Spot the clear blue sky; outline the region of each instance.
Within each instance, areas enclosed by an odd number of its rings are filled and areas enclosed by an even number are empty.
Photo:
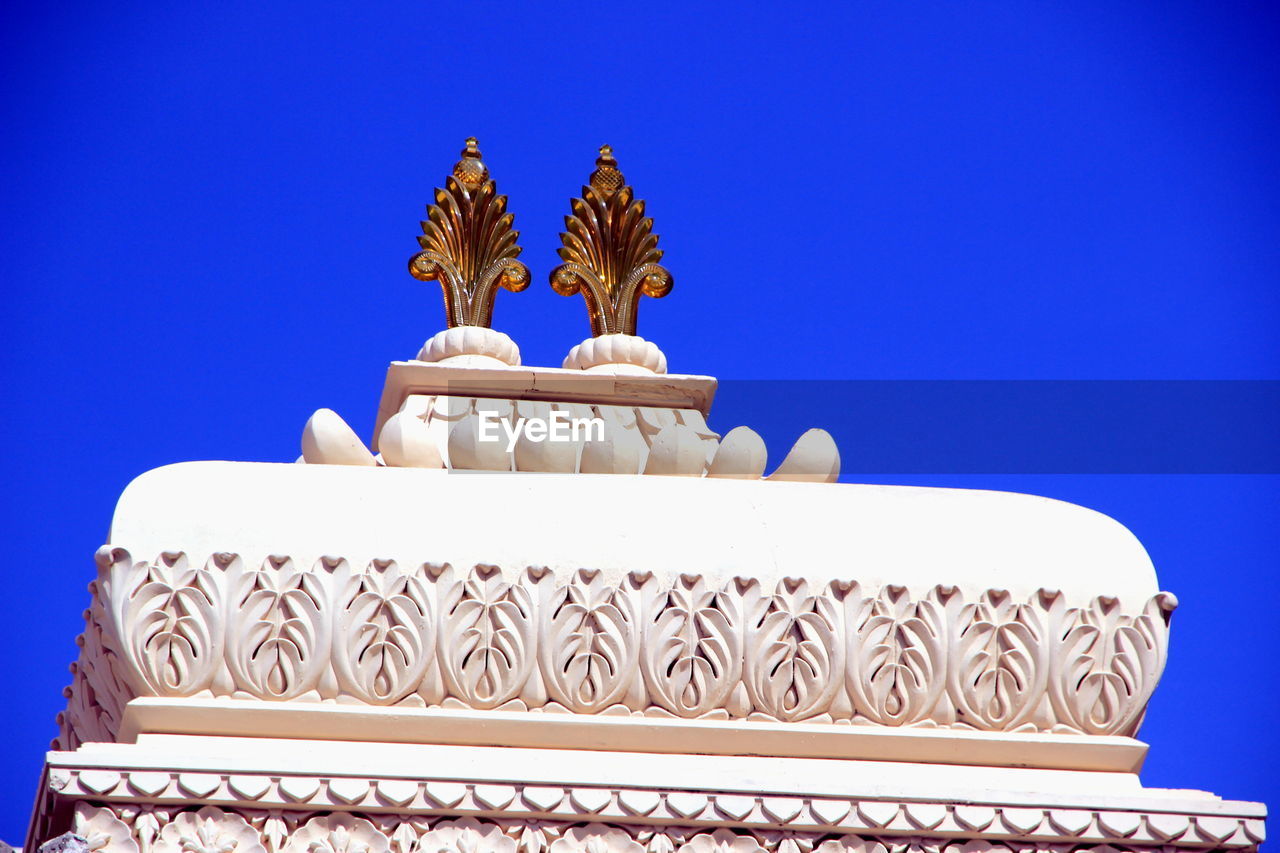
[[[567,197],[585,180],[597,145],[608,140],[655,219],[677,287],[667,299],[642,306],[641,332],[664,347],[673,369],[744,379],[1280,379],[1280,15],[1272,4],[1164,2],[901,4],[356,4],[224,2],[9,4],[0,15],[0,250],[4,585],[0,837],[18,843],[68,675],[96,547],[103,541],[115,498],[133,475],[168,462],[197,459],[293,460],[302,423],[317,406],[332,406],[368,438],[386,362],[408,356],[442,324],[439,292],[405,273],[423,203],[472,134],[511,202],[536,284],[523,295],[500,294],[494,323],[518,339],[528,363],[554,364],[587,333],[583,308],[545,286]],[[1098,508],[1130,526],[1149,548],[1165,587],[1180,595],[1170,665],[1141,735],[1152,744],[1145,783],[1277,801],[1276,667],[1280,625],[1271,585],[1280,553],[1280,476],[942,476],[897,479],[1039,492]]]

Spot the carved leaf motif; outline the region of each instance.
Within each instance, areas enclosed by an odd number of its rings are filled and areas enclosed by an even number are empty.
[[[331,639],[331,617],[327,610],[325,595],[319,579],[314,573],[298,571],[290,560],[268,560],[261,570],[243,573],[238,580],[230,614],[234,628],[228,635],[228,663],[237,683],[254,695],[266,699],[290,699],[315,688],[325,670]]]
[[[418,239],[421,248],[454,260],[463,279],[474,283],[491,264],[505,258],[515,259],[521,251],[516,242],[519,233],[512,228],[515,216],[507,211],[507,196],[497,194],[495,182],[487,180],[472,192],[461,184],[452,176],[448,176],[445,189],[436,189],[433,205],[428,207],[428,220],[422,223],[423,233]]]
[[[426,826],[426,821],[421,818],[410,818],[404,821],[398,817],[384,816],[378,827],[389,837],[390,853],[417,853],[422,833]]]
[[[645,853],[644,847],[640,844],[624,829],[594,823],[569,829],[550,846],[550,853]]]
[[[678,838],[683,837],[683,833],[678,832],[674,833],[658,831],[654,831],[649,836],[645,847],[646,853],[675,853]],[[637,840],[645,843],[645,837],[642,833]]]
[[[122,821],[108,808],[96,808],[87,803],[79,802],[75,806],[74,829],[75,833],[86,840],[90,853],[139,853],[139,848],[128,825]]]
[[[746,687],[756,708],[779,720],[794,721],[824,713],[829,707],[840,682],[844,651],[839,641],[840,625],[833,597],[810,594],[807,582],[783,578],[773,595],[761,599],[749,626],[746,653]]]
[[[447,176],[445,188],[435,190],[434,203],[427,208],[428,219],[421,223],[423,233],[418,239],[422,250],[409,261],[410,274],[424,281],[438,280],[443,288],[449,328],[463,325],[490,326],[496,286],[517,292],[526,288],[530,279],[528,269],[515,259],[522,252],[517,243],[519,233],[513,229],[514,215],[507,211],[507,197],[498,194],[473,138],[469,139],[453,175]]]
[[[441,609],[439,646],[443,672],[450,693],[473,707],[484,709],[495,708],[517,696],[536,665],[536,631],[532,596],[524,586],[504,582],[497,568],[481,567],[462,580],[450,569],[439,580]]]
[[[913,601],[907,588],[889,585],[863,608],[866,615],[850,633],[848,684],[857,711],[875,722],[886,725],[904,725],[927,719],[934,708],[945,685],[946,666],[945,617],[937,600]]]
[[[287,843],[289,837],[290,827],[281,811],[273,810],[262,816],[260,831],[268,849],[268,853],[282,853]]]
[[[536,822],[510,823],[506,828],[506,834],[517,842],[517,853],[543,853],[548,850],[550,843],[558,835],[557,828],[552,825],[543,824]]]
[[[101,578],[89,586],[93,596],[86,618],[85,632],[75,640],[81,650],[71,669],[73,676],[72,684],[63,691],[68,700],[68,707],[59,716],[60,734],[56,742],[56,749],[72,750],[85,742],[110,742],[115,740],[125,705],[133,695],[118,653],[104,627],[109,621],[101,591],[105,579]],[[101,568],[109,572],[110,562],[105,562]]]
[[[1115,599],[1096,598],[1087,608],[1067,610],[1058,597],[1053,610],[1055,637],[1060,638],[1051,684],[1051,695],[1058,718],[1087,734],[1126,734],[1135,729],[1163,668],[1166,654],[1166,640],[1164,600],[1159,595],[1150,602],[1142,616],[1132,617],[1122,614]]]
[[[376,561],[351,578],[334,637],[334,665],[343,688],[371,704],[394,704],[417,688],[433,659],[435,642],[428,590],[420,576],[403,573],[395,562]]]
[[[1046,688],[1049,674],[1048,645],[1044,638],[1044,626],[1031,605],[1014,604],[1008,592],[989,590],[977,604],[962,608],[957,622],[948,671],[951,696],[960,714],[960,720],[983,730],[1009,730],[1026,723],[1035,712]]]
[[[600,573],[582,571],[572,581],[559,589],[545,611],[549,615],[541,620],[544,634],[539,643],[539,653],[549,694],[574,712],[595,713],[621,701],[634,679],[638,677],[639,640],[634,605],[627,590],[607,584]]]
[[[710,833],[704,833],[696,835],[678,849],[676,853],[766,853],[765,848],[751,836],[737,834],[730,830],[722,828]]]
[[[644,202],[634,198],[632,187],[626,186],[609,147],[603,146],[589,185],[583,187],[581,197],[571,199],[571,214],[565,217],[565,228],[558,253],[563,263],[552,271],[550,278],[553,288],[563,295],[572,295],[582,291],[588,307],[593,335],[636,333],[636,310],[641,293],[657,298],[666,295],[672,287],[672,276],[659,262],[664,252],[657,248],[658,236],[652,232],[653,220],[645,216]]]
[[[389,853],[389,839],[367,820],[342,812],[313,818],[291,835],[285,848],[286,853]]]
[[[425,853],[517,853],[517,842],[505,834],[501,826],[491,823],[482,823],[473,818],[464,818],[438,824],[423,835],[419,847]]]
[[[579,264],[595,272],[615,301],[623,282],[632,270],[645,264],[656,264],[662,259],[663,251],[657,248],[658,237],[652,231],[653,220],[644,216],[645,202],[634,199],[632,187],[626,185],[615,193],[604,193],[589,185],[583,187],[582,197],[571,199],[571,215],[565,217],[566,233],[562,235],[562,246],[557,250],[562,261]]]
[[[725,706],[732,689],[740,682],[742,666],[741,615],[727,594],[707,587],[701,576],[682,575],[649,605],[645,628],[643,664],[646,683],[652,695],[662,707],[682,717],[694,717]]]
[[[196,812],[183,812],[178,815],[159,832],[155,847],[156,853],[266,853],[258,832],[238,814],[207,806]]]
[[[126,703],[136,696],[249,693],[270,700],[297,698],[311,691],[378,704],[398,703],[415,690],[428,705],[448,701],[485,710],[516,700],[538,709],[552,701],[580,713],[602,713],[621,705],[635,713],[743,717],[755,712],[788,721],[826,715],[892,726],[927,722],[992,730],[1025,729],[1128,735],[1135,732],[1165,663],[1171,595],[1156,595],[1140,614],[1124,614],[1115,600],[1100,599],[1083,608],[1067,608],[1063,595],[1043,590],[1025,605],[993,590],[969,606],[941,588],[919,602],[898,586],[865,598],[857,586],[836,584],[814,596],[794,580],[765,595],[754,581],[740,581],[712,590],[701,576],[681,576],[665,588],[655,579],[633,574],[619,587],[586,570],[560,585],[545,569],[508,584],[493,566],[441,574],[379,562],[357,573],[329,559],[303,572],[281,557],[243,574],[239,558],[221,553],[196,570],[179,554],[163,554],[153,562],[136,561],[122,549],[104,548],[61,726],[58,748],[114,739]]]
[[[815,853],[889,853],[888,848],[881,842],[873,839],[848,835],[824,841],[815,848]]]
[[[140,853],[152,853],[156,841],[160,832],[161,820],[168,817],[168,811],[157,812],[154,807],[144,807],[137,814],[133,821],[134,834],[139,846]],[[250,843],[256,843],[257,839],[256,832],[251,831],[249,838]],[[254,853],[266,853],[262,849]]]
[[[112,608],[130,667],[142,683],[138,685],[147,695],[188,696],[208,687],[222,662],[223,624],[220,581],[228,565],[236,559],[230,555],[215,555],[203,569],[190,569],[185,554],[163,553],[155,563],[133,562],[124,551],[123,558],[112,564]]]

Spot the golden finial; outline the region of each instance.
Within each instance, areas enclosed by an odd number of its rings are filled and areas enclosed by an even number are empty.
[[[421,223],[423,235],[418,237],[422,251],[409,260],[409,272],[421,281],[439,281],[444,292],[448,326],[490,326],[497,286],[516,292],[528,287],[530,276],[527,267],[515,259],[522,250],[516,243],[519,233],[512,228],[514,216],[506,211],[507,197],[496,194],[496,186],[482,160],[476,138],[467,139],[460,159],[447,179],[445,189],[436,189],[433,204],[428,205],[428,218]]]
[[[481,158],[482,156],[475,137],[468,137],[465,142],[465,146],[461,153],[462,159],[454,166],[453,174],[456,179],[470,190],[475,190],[488,176],[488,170]]]
[[[610,146],[604,145],[580,198],[571,199],[571,215],[565,217],[566,231],[561,234],[562,246],[557,252],[563,262],[550,275],[551,286],[561,295],[573,295],[581,291],[587,304],[593,335],[618,334],[636,335],[638,301],[642,293],[654,297],[664,296],[672,289],[673,277],[659,262],[664,252],[657,248],[658,236],[652,233],[652,219],[644,217],[644,201],[634,199],[632,187],[626,185]]]
[[[590,185],[605,194],[610,195],[618,190],[624,183],[624,177],[617,167],[617,162],[612,153],[611,145],[605,144],[599,150],[600,156],[595,160],[596,168],[589,177]]]

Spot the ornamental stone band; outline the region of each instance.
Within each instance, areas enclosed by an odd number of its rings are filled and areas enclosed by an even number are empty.
[[[901,586],[866,591],[853,579],[815,589],[803,580],[784,579],[771,588],[747,577],[709,584],[703,576],[681,573],[668,582],[633,572],[611,584],[599,571],[581,570],[566,582],[533,567],[509,583],[495,566],[460,571],[443,564],[405,568],[386,560],[356,568],[334,556],[304,567],[279,554],[252,568],[236,555],[222,551],[196,567],[180,552],[138,562],[124,549],[103,548],[59,746],[116,738],[125,705],[135,697],[221,697],[300,702],[360,702],[368,704],[739,720],[954,728],[958,730],[1133,735],[1164,665],[1173,596],[1155,595],[1137,616],[1123,614],[1115,601],[1101,596],[1085,607],[1067,607],[1060,592],[1041,590],[1024,603],[1002,590],[988,590],[971,602],[959,588],[939,586],[919,601]]]

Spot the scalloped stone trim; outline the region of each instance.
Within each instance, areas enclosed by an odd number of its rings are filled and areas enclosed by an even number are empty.
[[[578,788],[483,784],[446,780],[268,777],[56,768],[48,783],[56,796],[106,803],[105,809],[82,801],[77,807],[76,831],[109,832],[121,845],[104,853],[135,853],[123,840],[140,832],[139,814],[153,814],[162,821],[171,813],[158,807],[205,805],[198,814],[225,815],[261,828],[260,815],[280,814],[281,841],[315,820],[368,823],[367,830],[393,837],[411,820],[417,840],[428,827],[451,823],[427,819],[426,814],[461,816],[479,826],[539,826],[561,838],[576,822],[603,821],[635,840],[641,831],[671,834],[678,847],[696,834],[723,831],[776,851],[780,837],[796,837],[807,851],[822,843],[879,844],[892,851],[918,844],[928,850],[1003,849],[1002,842],[1022,851],[1029,842],[1044,850],[1058,844],[1126,845],[1125,849],[1253,849],[1266,839],[1263,819],[1244,816],[881,800],[854,800],[764,796],[633,788]],[[140,810],[124,803],[152,802]],[[111,821],[126,823],[127,837]],[[308,817],[315,812],[335,812],[329,817]],[[387,844],[371,834],[372,846]],[[625,844],[604,849],[627,850]],[[648,827],[626,826],[637,821]]]
[[[424,344],[417,356],[417,361],[450,364],[456,366],[519,366],[521,362],[519,349],[513,340],[506,334],[487,327],[463,325],[446,329],[436,334]]]
[[[656,345],[638,336],[619,334],[612,334],[589,338],[572,348],[562,364],[563,368],[587,371],[646,374],[664,374],[668,371],[666,357]]]

